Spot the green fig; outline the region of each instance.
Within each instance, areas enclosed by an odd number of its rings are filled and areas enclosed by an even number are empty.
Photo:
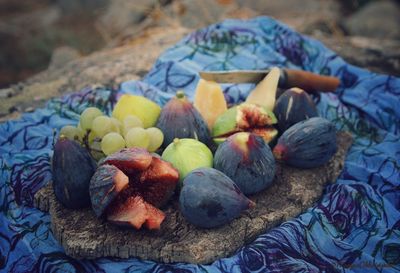
[[[212,167],[213,163],[213,157],[212,153],[208,147],[200,141],[193,139],[188,138],[184,139],[180,139],[176,138],[172,143],[167,146],[162,155],[162,159],[170,163],[178,170],[180,182],[182,182],[185,177],[189,173],[193,170],[202,167]]]

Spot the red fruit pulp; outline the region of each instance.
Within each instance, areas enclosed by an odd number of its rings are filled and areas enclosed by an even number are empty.
[[[108,208],[107,213],[107,220],[116,224],[121,225],[132,226],[137,229],[141,228],[143,224],[149,229],[159,229],[161,224],[165,217],[165,214],[161,211],[146,202],[139,196],[131,196],[123,202],[114,203]]]
[[[135,148],[127,148],[120,151],[109,156],[104,160],[103,164],[108,164],[113,165],[120,169],[126,174],[133,172],[142,171],[146,170],[150,165],[152,161],[152,155],[146,150],[142,148],[133,147]]]

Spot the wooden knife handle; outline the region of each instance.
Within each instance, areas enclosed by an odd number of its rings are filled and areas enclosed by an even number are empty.
[[[285,69],[286,77],[286,88],[294,87],[298,87],[308,92],[313,92],[317,91],[324,92],[332,92],[336,90],[340,83],[339,78],[330,76],[324,76],[309,72],[300,70]]]

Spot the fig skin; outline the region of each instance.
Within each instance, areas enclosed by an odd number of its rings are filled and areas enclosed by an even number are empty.
[[[312,99],[304,90],[297,88],[292,88],[285,91],[278,99],[275,104],[274,113],[277,118],[279,131],[282,133],[290,127],[295,124],[299,122],[313,117],[317,117],[318,113],[315,104]]]
[[[164,148],[168,146],[176,138],[191,138],[196,139],[208,145],[211,141],[210,131],[207,124],[198,111],[186,97],[182,91],[178,91],[176,97],[172,98],[163,108],[162,110],[156,126],[164,133],[164,140],[162,146]]]
[[[336,130],[334,124],[324,118],[318,117],[314,117],[295,124],[285,131],[279,139],[277,145],[273,148],[273,153],[276,159],[294,167],[303,168],[313,168],[323,165],[328,162],[335,153],[337,149],[336,134]]]
[[[179,200],[180,208],[182,214],[188,222],[198,227],[205,228],[211,228],[220,226],[228,223],[239,216],[245,210],[254,207],[255,203],[246,197],[232,180],[220,171],[212,168],[199,168],[188,174],[184,180],[183,187],[181,191]]]
[[[278,133],[276,129],[273,126],[277,121],[274,113],[261,106],[249,103],[242,103],[229,109],[217,118],[212,130],[212,136],[215,142],[218,144],[222,143],[226,138],[238,132],[252,132],[262,137],[267,144],[274,140]]]
[[[86,149],[85,149],[78,143],[63,137],[60,137],[57,141],[54,147],[54,152],[52,162],[52,175],[54,192],[58,201],[68,208],[73,209],[78,209],[90,206],[89,186],[91,178],[96,169],[96,164]]]
[[[214,161],[214,168],[218,169],[232,179],[245,195],[253,194],[263,190],[271,185],[275,176],[276,168],[275,160],[270,148],[261,137],[251,133],[241,132],[231,136],[219,146],[215,154]]]

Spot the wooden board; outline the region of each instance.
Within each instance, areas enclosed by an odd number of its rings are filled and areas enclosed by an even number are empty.
[[[338,150],[330,162],[321,167],[306,170],[294,168],[278,164],[276,177],[272,186],[266,190],[250,197],[256,204],[255,208],[247,211],[238,218],[226,225],[215,229],[199,229],[186,222],[178,210],[177,200],[172,201],[165,209],[166,217],[159,231],[150,231],[121,228],[97,219],[91,209],[71,210],[64,207],[56,200],[51,184],[40,190],[35,196],[35,204],[39,209],[50,212],[51,218],[51,227],[55,236],[64,248],[67,254],[75,258],[117,257],[121,258],[136,257],[162,262],[210,263],[219,258],[228,257],[245,244],[249,243],[262,233],[286,220],[296,216],[312,205],[320,198],[325,185],[336,180],[342,169],[347,152],[352,142],[352,137],[347,133],[340,132],[337,137],[338,143]]]

